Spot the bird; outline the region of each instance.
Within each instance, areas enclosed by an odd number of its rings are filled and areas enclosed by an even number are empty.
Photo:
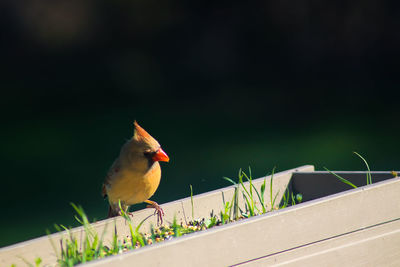
[[[154,208],[157,215],[157,221],[163,223],[162,217],[164,216],[164,212],[158,203],[149,199],[156,191],[159,185],[161,178],[161,168],[159,162],[169,162],[169,158],[156,139],[146,132],[135,120],[134,123],[134,135],[123,145],[117,158],[113,163],[108,171],[102,187],[102,195],[104,199],[107,198],[109,203],[108,218],[121,215],[121,207],[124,211],[128,211],[130,205],[146,202],[148,208]]]

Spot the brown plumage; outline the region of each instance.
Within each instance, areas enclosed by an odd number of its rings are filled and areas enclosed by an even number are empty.
[[[102,188],[102,194],[104,198],[108,197],[110,206],[108,216],[112,217],[120,215],[119,201],[124,210],[128,209],[130,205],[145,202],[149,204],[148,207],[154,207],[158,215],[158,219],[162,221],[163,212],[160,206],[155,202],[148,199],[155,193],[159,185],[161,177],[161,170],[159,161],[164,161],[168,162],[169,158],[166,153],[162,150],[158,142],[134,121],[134,136],[122,146],[119,156],[113,163],[108,172]]]

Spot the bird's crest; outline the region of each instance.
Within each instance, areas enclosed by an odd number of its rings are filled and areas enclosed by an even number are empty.
[[[153,139],[153,137],[149,134],[140,126],[139,125],[135,119],[134,124],[134,132],[133,139],[138,140],[136,141],[143,140],[143,141],[147,140],[149,141]]]

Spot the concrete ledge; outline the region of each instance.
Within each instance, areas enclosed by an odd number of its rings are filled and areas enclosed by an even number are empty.
[[[313,243],[267,257],[257,259],[238,265],[241,266],[259,265],[266,266],[311,266],[339,266],[343,267],[364,266],[400,266],[400,219],[397,220],[373,226],[357,231],[345,234],[318,242]]]

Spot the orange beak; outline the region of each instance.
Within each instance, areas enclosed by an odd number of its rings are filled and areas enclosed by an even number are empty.
[[[153,158],[152,156],[153,161],[160,161],[169,162],[169,158],[167,154],[160,148],[153,156]]]

